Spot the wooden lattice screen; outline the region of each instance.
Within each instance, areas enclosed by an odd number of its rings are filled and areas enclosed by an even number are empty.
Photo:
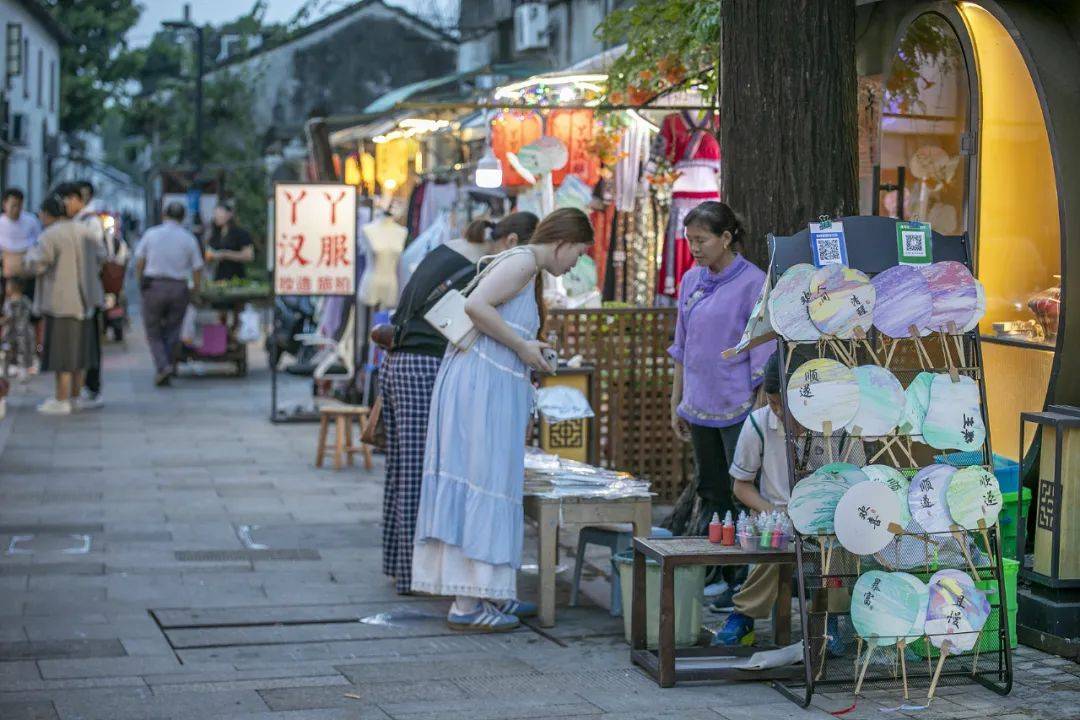
[[[556,334],[561,355],[567,358],[580,354],[585,362],[595,367],[594,406],[600,438],[600,462],[603,466],[625,471],[651,482],[658,502],[671,503],[676,500],[687,479],[688,447],[675,437],[670,425],[670,397],[674,363],[666,351],[674,335],[676,312],[675,308],[617,308],[592,310],[552,310],[548,317],[547,332]]]

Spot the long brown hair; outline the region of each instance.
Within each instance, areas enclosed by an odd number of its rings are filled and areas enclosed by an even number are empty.
[[[539,219],[535,214],[525,211],[512,213],[497,221],[486,218],[475,220],[468,226],[464,234],[465,239],[471,244],[480,244],[488,240],[497,241],[511,234],[517,234],[519,244],[528,244],[539,223]]]
[[[594,241],[594,230],[586,214],[578,208],[562,208],[555,210],[540,221],[528,244],[539,245],[554,244],[558,247],[571,244],[581,244],[592,245]],[[538,272],[534,284],[534,289],[537,307],[540,315],[540,327],[538,338],[542,337],[547,318],[543,300],[543,279],[542,272]]]

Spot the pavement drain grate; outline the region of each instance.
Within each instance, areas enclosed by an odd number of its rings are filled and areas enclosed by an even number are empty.
[[[175,558],[181,562],[249,561],[287,561],[320,560],[321,556],[316,549],[295,549],[236,550],[181,550],[175,551]]]

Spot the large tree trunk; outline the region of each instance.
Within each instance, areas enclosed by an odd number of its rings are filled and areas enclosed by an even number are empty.
[[[858,213],[857,160],[857,80],[855,64],[855,0],[781,0],[775,3],[758,0],[723,0],[721,25],[720,104],[723,190],[725,201],[746,219],[748,227],[747,257],[763,267],[767,261],[766,234],[792,234],[823,214],[834,216]]]
[[[858,213],[856,80],[853,0],[723,0],[720,60],[720,110],[723,199],[747,221],[746,256],[764,269],[768,260],[767,233],[790,235],[825,213],[833,217]],[[700,506],[695,504],[696,491],[684,491],[667,523],[676,534],[692,533],[701,527]]]

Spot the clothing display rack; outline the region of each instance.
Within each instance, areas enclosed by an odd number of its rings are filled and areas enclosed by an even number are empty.
[[[939,569],[953,568],[969,574],[969,565],[960,553],[956,533],[911,533],[908,527],[887,549],[890,568],[871,556],[855,556],[840,547],[834,536],[796,536],[795,545],[799,613],[803,637],[804,670],[798,682],[773,681],[774,688],[805,708],[818,690],[834,693],[854,691],[870,651],[862,687],[895,690],[898,704],[907,703],[924,706],[941,654],[924,636],[906,647],[906,686],[903,682],[897,645],[869,650],[869,644],[858,637],[850,618],[850,605],[845,599],[861,574],[871,570],[902,570],[924,580]],[[978,683],[1002,695],[1011,692],[1012,674],[1008,604],[999,529],[996,524],[987,533],[985,550],[982,534],[962,531],[962,542],[978,547],[976,584],[986,593],[992,609],[972,652],[948,655],[941,667],[938,686]],[[951,370],[975,380],[979,384],[981,413],[986,435],[981,449],[964,453],[932,450],[918,438],[903,439],[921,466],[942,462],[958,466],[981,465],[993,472],[991,444],[981,346],[977,328],[954,338],[935,333],[919,340],[901,339],[888,369],[906,386],[921,371],[947,373]],[[842,217],[849,265],[871,277],[897,264],[897,221],[889,217]],[[785,421],[791,486],[828,462],[842,460],[840,433],[827,437],[811,432],[797,437],[795,422],[788,413]],[[782,374],[781,391],[785,407],[789,407],[786,388],[795,368],[810,357],[826,357],[844,362],[833,346],[839,344],[859,364],[877,364],[859,341],[837,340],[800,344],[781,339],[777,342]],[[792,264],[813,263],[808,229],[788,237],[768,236],[772,262],[770,277],[773,284]],[[971,268],[973,252],[968,237],[932,234],[933,260],[956,260]],[[824,455],[799,457],[797,446],[809,437],[821,438]],[[943,341],[963,360],[950,368],[941,345]],[[915,341],[928,352],[932,367],[921,367]],[[875,327],[867,337],[870,346],[879,349],[884,341]],[[864,440],[868,459],[876,454],[881,442]],[[951,541],[956,543],[957,553],[937,552]],[[909,479],[919,468],[897,467]],[[839,618],[830,633],[827,618]],[[835,636],[829,648],[826,634]]]

